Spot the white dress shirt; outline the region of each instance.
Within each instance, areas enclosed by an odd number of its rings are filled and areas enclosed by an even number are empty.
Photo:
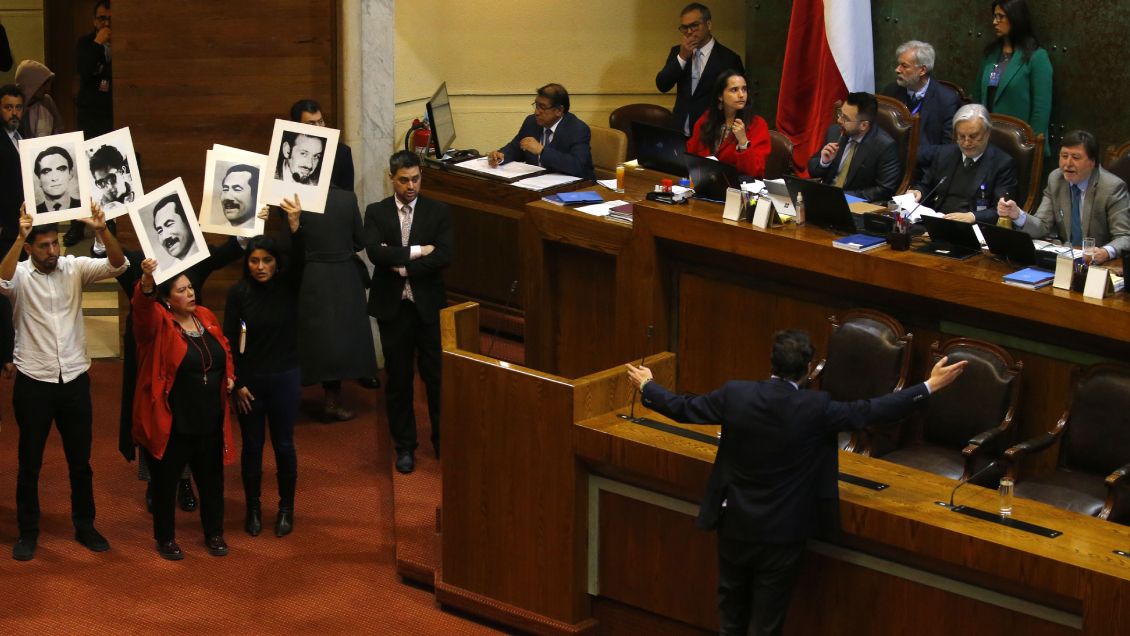
[[[701,52],[701,62],[700,72],[704,69],[711,53],[715,43],[715,40],[712,36],[710,41],[699,49],[697,51]],[[676,57],[681,67],[684,68],[688,60],[685,60],[681,57],[677,55]]]
[[[18,141],[22,139],[22,137],[18,135],[18,131],[8,131],[7,135],[13,144],[18,150],[19,144],[18,146]]]
[[[20,372],[36,380],[46,382],[70,382],[89,369],[91,363],[87,350],[82,310],[82,290],[84,285],[119,275],[129,267],[128,259],[118,268],[111,267],[108,259],[96,259],[68,255],[59,257],[57,268],[47,275],[34,268],[30,259],[18,264],[11,280],[0,279],[0,292],[12,302],[15,333],[14,364]]]

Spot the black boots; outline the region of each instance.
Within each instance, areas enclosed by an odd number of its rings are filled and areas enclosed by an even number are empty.
[[[296,486],[296,474],[277,474],[280,501],[278,515],[275,527],[276,537],[282,537],[291,533],[293,528],[294,501]]]
[[[186,478],[179,481],[177,492],[177,500],[181,509],[186,512],[195,512],[198,508],[198,502],[192,487],[191,478]]]
[[[249,474],[247,473],[242,473],[242,479],[245,492],[246,504],[247,512],[245,524],[245,531],[252,536],[258,536],[262,530],[261,517],[261,506],[260,502],[262,473]]]

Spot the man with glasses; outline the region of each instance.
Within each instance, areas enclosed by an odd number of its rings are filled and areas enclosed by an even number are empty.
[[[99,0],[95,6],[93,19],[94,31],[79,38],[75,48],[76,68],[80,78],[79,90],[75,102],[78,128],[84,133],[84,138],[89,139],[111,132],[113,127],[112,57],[110,24],[111,20],[110,0]],[[83,239],[85,225],[80,221],[71,221],[69,229],[62,238],[63,246],[72,247]]]
[[[105,212],[133,202],[136,196],[127,160],[117,148],[111,145],[103,145],[91,155],[89,162],[89,168],[100,198],[100,206]]]
[[[676,99],[670,127],[682,131],[689,137],[695,124],[713,100],[710,93],[716,79],[723,71],[733,69],[743,76],[745,72],[741,58],[734,52],[716,41],[711,34],[712,22],[710,9],[701,4],[692,2],[682,10],[679,30],[682,35],[682,43],[672,47],[664,67],[656,76],[656,87],[665,94],[677,85]]]
[[[874,124],[878,111],[878,103],[874,95],[864,92],[850,93],[841,108],[837,124],[830,126],[826,135],[826,144],[808,161],[809,176],[820,178],[823,183],[842,188],[846,194],[869,201],[886,201],[896,192],[901,174],[901,166],[895,141],[883,130]]]
[[[905,104],[911,113],[918,115],[920,122],[919,144],[916,159],[915,180],[920,179],[931,163],[937,151],[944,145],[952,143],[952,118],[962,104],[957,93],[931,78],[936,56],[935,48],[926,42],[911,40],[899,46],[896,52],[897,64],[895,71],[895,81],[884,88],[882,94],[896,99]]]
[[[526,118],[518,133],[510,143],[488,155],[488,162],[493,167],[512,161],[522,161],[528,164],[542,166],[551,171],[595,181],[595,176],[590,144],[591,134],[589,126],[569,112],[570,102],[566,89],[559,84],[549,84],[540,88],[533,103],[534,113]]]
[[[970,104],[959,108],[953,119],[954,140],[958,143],[941,147],[921,180],[907,193],[914,195],[916,200],[951,219],[970,223],[979,222],[996,224],[998,200],[1019,196],[1013,162],[1010,156],[989,143],[992,126],[990,114],[982,104]],[[947,179],[928,200],[922,202],[922,197],[933,191],[943,178]],[[983,187],[986,197],[980,196]]]

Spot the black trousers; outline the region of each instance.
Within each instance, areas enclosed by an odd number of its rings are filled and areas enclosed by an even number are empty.
[[[153,508],[154,538],[160,543],[175,539],[175,515],[177,487],[186,464],[190,466],[199,494],[199,510],[205,537],[223,535],[224,497],[223,431],[222,427],[216,431],[205,435],[186,435],[172,431],[163,457],[159,461],[143,448],[151,474],[151,487],[153,491]]]
[[[719,561],[719,609],[721,620],[720,636],[778,636],[782,633],[791,597],[797,581],[806,544],[773,545],[729,539],[718,533]]]
[[[432,428],[431,439],[434,445],[440,441],[441,378],[442,348],[439,323],[424,323],[413,301],[402,300],[395,319],[388,321],[378,321],[388,380],[386,388],[386,406],[391,435],[398,453],[413,452],[418,447],[414,407],[414,372],[417,365],[426,390],[429,414]]]
[[[68,383],[39,381],[17,372],[13,390],[13,406],[19,433],[17,487],[16,491],[17,521],[21,538],[36,539],[39,533],[40,506],[38,492],[38,482],[46,443],[53,421],[59,432],[69,470],[72,520],[76,528],[91,526],[96,516],[92,485],[92,470],[90,464],[92,436],[92,410],[89,375],[84,373]]]
[[[7,296],[0,295],[0,363],[12,362],[14,351],[14,325],[12,311],[12,306]],[[13,239],[0,238],[0,254],[7,255],[14,243]]]
[[[87,108],[77,107],[76,114],[78,129],[84,133],[84,139],[86,140],[112,132],[114,130],[113,123],[113,115],[112,111],[106,111],[94,110]]]

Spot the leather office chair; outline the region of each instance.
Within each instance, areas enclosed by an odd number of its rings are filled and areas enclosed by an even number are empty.
[[[1109,171],[1117,176],[1124,181],[1130,183],[1130,141],[1117,146],[1111,146],[1107,149],[1105,167]]]
[[[964,360],[968,362],[963,372],[952,385],[932,396],[926,410],[915,417],[921,426],[912,440],[901,449],[883,456],[884,460],[958,480],[965,481],[990,462],[987,456],[996,456],[1012,444],[1015,433],[1013,423],[1019,397],[1022,363],[1013,360],[1007,352],[993,344],[969,338],[957,338],[941,346],[936,342],[932,345],[926,374],[945,355],[951,364]],[[995,485],[1003,471],[985,474],[977,483]]]
[[[963,105],[966,105],[972,103],[972,99],[967,94],[961,86],[953,82],[931,78],[931,81],[936,81],[940,84],[952,90],[957,93]]]
[[[619,130],[596,126],[590,126],[591,136],[590,145],[595,174],[598,179],[605,179],[616,178],[616,165],[625,161],[628,143],[626,134]]]
[[[793,169],[793,144],[786,135],[772,129],[769,133],[771,144],[771,151],[766,160],[764,175],[764,179],[778,179],[796,174]]]
[[[666,127],[670,125],[672,114],[670,110],[662,106],[651,104],[631,104],[620,107],[611,113],[609,119],[609,127],[624,132],[627,136],[627,149],[626,160],[636,160],[634,141],[632,135],[630,122],[637,121],[657,126]]]
[[[832,329],[826,342],[826,356],[808,377],[810,387],[826,391],[837,401],[852,401],[875,398],[900,390],[904,387],[911,359],[912,334],[907,334],[897,320],[883,313],[867,310],[852,310],[843,315],[842,320],[834,316],[830,318]],[[851,433],[840,433],[839,448],[854,452],[864,450],[865,430]]]
[[[1072,375],[1072,401],[1052,431],[1008,449],[1006,456],[1011,462],[1008,475],[1015,479],[1021,457],[1044,451],[1059,442],[1057,469],[1017,482],[1015,495],[1087,515],[1124,523],[1130,521],[1130,500],[1121,491],[1126,489],[1121,482],[1130,470],[1130,427],[1126,427],[1126,415],[1130,410],[1130,366],[1102,362]]]
[[[1024,210],[1033,210],[1039,196],[1042,177],[1042,164],[1044,157],[1045,138],[1043,134],[1037,136],[1027,123],[1017,118],[998,114],[992,114],[993,126],[990,141],[993,145],[1009,154],[1013,161],[1018,184],[1017,191],[1010,196]]]
[[[878,101],[878,116],[875,123],[895,140],[902,169],[898,188],[896,194],[904,194],[911,185],[915,169],[920,129],[920,121],[918,115],[912,115],[907,107],[899,100],[882,95],[874,95]]]

